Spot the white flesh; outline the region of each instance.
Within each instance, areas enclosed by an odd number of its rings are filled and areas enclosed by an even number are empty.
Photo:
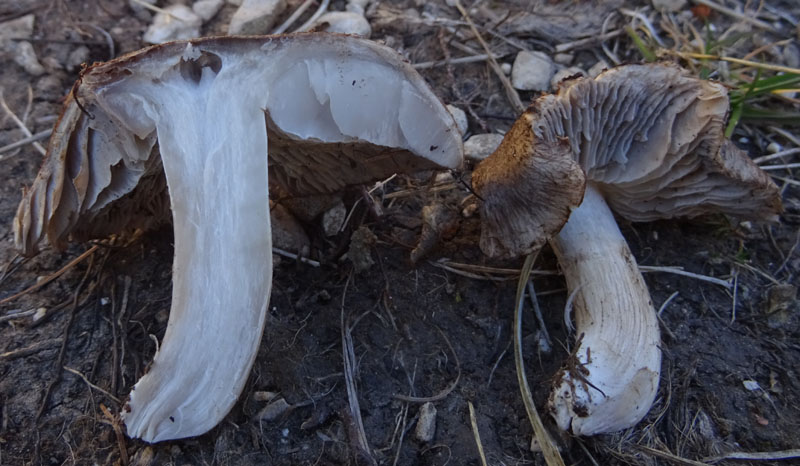
[[[246,105],[255,92],[227,93],[221,91],[226,82],[224,74],[215,78],[207,71],[198,85],[176,81],[168,93],[162,93],[156,123],[163,163],[169,187],[173,214],[175,255],[173,269],[172,304],[168,326],[161,347],[148,371],[136,384],[130,396],[130,412],[125,415],[128,434],[152,442],[199,435],[214,427],[232,407],[242,389],[256,354],[263,329],[272,278],[271,232],[267,185],[267,140],[262,112],[258,106]]]
[[[576,323],[577,349],[566,370],[560,373],[549,401],[553,416],[561,429],[570,430],[576,435],[590,435],[621,430],[636,424],[648,411],[656,396],[661,366],[660,338],[657,317],[644,280],[607,204],[593,183],[587,183],[583,204],[573,211],[567,223],[551,244],[557,256],[571,294],[575,292],[573,310]]]

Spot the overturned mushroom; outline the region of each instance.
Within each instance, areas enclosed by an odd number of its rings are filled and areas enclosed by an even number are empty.
[[[497,151],[475,170],[472,183],[484,200],[481,246],[488,254],[507,257],[531,252],[549,239],[562,267],[574,304],[578,344],[567,368],[559,374],[549,404],[559,427],[582,436],[615,431],[634,425],[646,414],[656,397],[661,365],[658,323],[648,291],[630,251],[613,218],[612,210],[632,222],[720,212],[761,220],[774,220],[781,209],[779,191],[769,177],[752,163],[746,154],[724,139],[723,130],[728,108],[727,93],[722,85],[689,77],[679,68],[666,65],[623,66],[603,73],[595,79],[579,79],[566,83],[557,94],[538,98],[512,128]],[[575,206],[583,188],[576,170],[566,160],[579,164],[586,178],[585,195],[558,235],[551,237],[566,217],[565,206]]]
[[[45,235],[53,245],[61,245],[72,233],[85,238],[127,227],[147,225],[169,214],[159,195],[165,188],[158,173],[165,171],[175,235],[172,307],[166,333],[149,371],[136,383],[123,416],[129,435],[153,442],[199,435],[215,426],[232,407],[244,385],[261,338],[271,286],[272,266],[268,179],[295,194],[325,192],[403,172],[440,166],[457,167],[462,159],[461,141],[453,119],[416,72],[390,49],[354,37],[326,34],[306,34],[289,36],[200,39],[151,47],[88,69],[72,89],[50,143],[48,156],[31,189],[24,194],[14,225],[16,245],[24,254],[32,255]]]

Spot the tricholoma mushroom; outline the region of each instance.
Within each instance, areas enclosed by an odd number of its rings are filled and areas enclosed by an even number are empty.
[[[71,91],[50,142],[47,157],[31,189],[25,192],[14,223],[16,245],[23,254],[33,255],[44,236],[56,246],[70,238],[95,237],[129,227],[147,225],[167,216],[162,166],[169,192],[175,244],[172,306],[166,333],[150,369],[135,385],[123,416],[129,435],[153,442],[199,435],[214,427],[232,407],[244,386],[261,338],[271,286],[272,264],[268,179],[292,193],[319,193],[419,169],[460,166],[463,154],[460,135],[450,114],[411,66],[392,50],[355,37],[320,33],[266,37],[232,37],[191,40],[154,46],[87,69]]]
[[[605,72],[594,79],[577,79],[565,83],[556,95],[546,95],[536,100],[514,125],[494,154],[481,163],[473,174],[473,186],[483,199],[481,248],[491,256],[510,257],[529,253],[549,240],[557,256],[574,302],[577,337],[575,357],[558,376],[548,404],[559,427],[580,436],[621,430],[637,423],[648,411],[656,396],[661,366],[658,323],[649,292],[611,211],[630,221],[639,222],[662,218],[691,217],[716,211],[759,220],[774,220],[782,209],[778,188],[745,154],[722,136],[729,105],[723,85],[693,78],[676,66],[658,64],[623,66]]]

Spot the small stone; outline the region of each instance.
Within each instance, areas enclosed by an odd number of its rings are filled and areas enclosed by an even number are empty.
[[[571,64],[574,59],[574,54],[566,53],[556,53],[553,58],[554,62],[563,65],[567,65]]]
[[[13,20],[0,23],[0,45],[7,45],[5,44],[15,42],[11,39],[28,39],[32,37],[34,25],[35,17],[32,13]]]
[[[365,38],[369,38],[371,34],[371,27],[368,21],[361,15],[354,12],[329,12],[321,16],[314,24],[313,29],[318,30],[335,33],[351,34],[360,36]]]
[[[35,76],[39,76],[45,73],[45,69],[42,64],[38,61],[33,45],[29,42],[23,41],[19,41],[14,48],[13,55],[14,61],[19,65],[29,74]]]
[[[377,242],[377,238],[367,227],[362,225],[352,234],[349,248],[347,254],[348,259],[352,262],[357,273],[367,271],[375,264],[371,257],[371,249]]]
[[[610,65],[604,60],[600,60],[591,67],[588,71],[588,76],[592,78],[596,77],[604,71],[610,68]]]
[[[217,14],[224,4],[224,0],[199,0],[192,5],[192,9],[205,23],[211,19]]]
[[[304,222],[311,223],[319,216],[339,202],[341,202],[341,196],[337,194],[323,194],[294,197],[283,191],[276,189],[274,197],[271,192],[271,197],[282,198],[281,204],[287,207],[295,217]]]
[[[512,71],[512,65],[508,63],[503,63],[499,66],[501,67],[501,71],[506,75],[510,75]]]
[[[652,0],[653,7],[656,10],[667,12],[675,12],[680,11],[684,9],[686,5],[686,0]]]
[[[432,402],[426,402],[420,407],[418,420],[415,432],[415,436],[420,442],[427,443],[432,442],[435,436],[437,411]]]
[[[767,306],[766,310],[767,320],[767,325],[771,328],[779,328],[796,327],[798,314],[800,316],[800,304],[797,299],[797,287],[789,284],[779,284],[771,287],[767,293]]]
[[[273,421],[284,415],[288,411],[293,407],[282,397],[280,397],[271,402],[256,415],[256,420],[263,421]]]
[[[133,466],[150,466],[153,464],[155,455],[152,447],[148,446],[147,447],[140,449],[135,453],[131,459],[130,464]]]
[[[531,52],[523,51],[518,53],[514,62],[511,74],[511,80],[513,85],[516,89],[523,90],[544,91],[549,88],[550,80],[556,70],[555,65],[547,54],[539,52]]]
[[[446,107],[455,120],[457,127],[462,136],[465,134],[468,128],[468,122],[467,117],[465,112],[459,108],[452,105],[447,105]]]
[[[757,381],[753,380],[745,380],[744,379],[743,384],[746,390],[750,391],[754,391],[762,389],[761,388]]]
[[[52,100],[58,99],[64,95],[66,90],[61,81],[56,75],[49,74],[43,76],[36,81],[34,88],[35,89],[37,98]]]
[[[503,139],[503,136],[495,133],[488,133],[484,134],[477,134],[470,137],[464,144],[465,157],[477,161],[483,160],[493,153],[497,148]]]
[[[325,212],[322,217],[322,226],[326,236],[329,237],[337,235],[343,226],[347,215],[347,211],[342,201],[340,199],[336,204]]]
[[[536,435],[532,433],[531,441],[529,447],[530,451],[535,453],[539,453],[542,452],[541,444],[540,443]]]
[[[282,205],[270,201],[270,218],[272,229],[272,240],[273,246],[302,256],[307,257],[310,251],[310,240],[302,226],[296,218]]]
[[[47,315],[47,309],[43,307],[39,307],[36,311],[32,317],[32,321],[35,322],[39,321]]]
[[[469,204],[462,209],[462,216],[465,218],[469,218],[473,216],[475,214],[479,207],[478,203],[473,203]]]
[[[434,185],[439,185],[455,181],[453,174],[449,171],[441,171],[435,175],[434,180]]]
[[[49,56],[41,59],[40,62],[46,69],[50,74],[59,70],[63,70],[64,68],[57,58],[53,56]]]
[[[81,65],[88,62],[90,55],[90,50],[85,46],[79,46],[70,53],[67,59],[66,64],[66,69],[71,72],[80,69]]]
[[[550,86],[552,90],[557,90],[560,83],[564,80],[580,76],[587,76],[587,73],[582,69],[578,67],[570,67],[568,68],[562,69],[555,73],[552,77],[550,81]]]
[[[253,391],[253,397],[254,401],[263,402],[268,402],[276,398],[280,394],[276,392],[266,391]]]
[[[167,13],[157,13],[152,23],[148,28],[143,37],[143,41],[153,44],[157,44],[174,40],[180,40],[192,38],[200,36],[200,28],[202,24],[202,18],[196,14],[192,9],[184,5],[177,4],[169,6],[164,9]]]
[[[781,151],[782,149],[781,145],[775,142],[771,142],[766,148],[767,153],[772,154],[774,154]]]
[[[162,324],[166,323],[168,320],[169,316],[169,312],[165,309],[160,309],[155,315],[155,319],[157,323]]]
[[[783,47],[782,54],[784,62],[787,66],[792,68],[796,68],[800,67],[800,48],[793,43],[789,43]]]
[[[233,35],[257,35],[270,33],[279,15],[286,9],[287,5],[286,0],[244,0],[233,16],[229,25],[228,34]]]

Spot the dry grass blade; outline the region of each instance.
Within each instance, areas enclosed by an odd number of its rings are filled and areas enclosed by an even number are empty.
[[[701,4],[742,21],[750,23],[762,29],[765,29],[773,32],[777,32],[773,26],[746,14],[741,13],[708,0],[694,0],[695,3]]]
[[[72,368],[63,365],[63,369],[81,378],[87,385],[91,389],[93,389],[103,394],[108,397],[119,405],[123,405],[123,402],[112,394],[104,389],[92,383],[87,379],[85,375],[78,371]]]
[[[765,461],[784,460],[800,458],[800,449],[793,449],[791,450],[787,450],[767,452],[755,452],[751,453],[745,452],[733,452],[724,455],[706,459],[705,461],[712,463],[724,460],[750,460]]]
[[[119,418],[111,414],[107,407],[101,403],[100,407],[103,414],[108,420],[114,430],[120,452],[120,462],[123,466],[127,466],[129,462],[126,445]]]
[[[761,165],[760,168],[765,171],[775,170],[779,170],[794,169],[800,168],[800,163],[789,163],[791,164],[771,165]]]
[[[97,250],[99,246],[95,245],[81,255],[71,261],[61,269],[32,286],[22,291],[4,299],[0,300],[0,305],[2,305],[12,301],[22,296],[35,291],[39,289],[58,278],[70,269],[91,255]]]
[[[0,147],[0,154],[12,151],[28,144],[34,143],[47,138],[52,133],[52,129],[47,129],[10,144]],[[3,160],[7,157],[0,157],[0,160]]]
[[[440,328],[436,327],[437,330],[445,341],[447,345],[454,357],[457,371],[457,375],[453,382],[446,388],[437,394],[429,397],[418,397],[399,394],[394,394],[394,398],[402,401],[418,403],[422,403],[438,401],[444,398],[455,389],[459,382],[461,377],[461,366],[460,361],[456,352],[450,341],[444,332]]]
[[[800,154],[800,148],[794,148],[778,152],[774,154],[764,156],[753,159],[753,163],[760,164],[770,161],[797,154]]]
[[[150,3],[144,0],[132,0],[130,1],[144,8],[150,10],[154,12],[163,14],[174,20],[183,21],[182,19],[174,15],[168,11],[164,9]]]
[[[514,323],[514,351],[517,376],[524,404],[535,435],[541,447],[543,455],[548,466],[564,466],[564,462],[553,441],[547,432],[536,409],[526,377],[522,352],[522,311],[525,288],[530,278],[530,273],[538,253],[534,253],[527,256],[520,274],[515,302]]]
[[[669,266],[644,266],[640,265],[639,268],[642,272],[657,272],[670,273],[688,277],[715,284],[730,290],[733,285],[728,281],[708,276],[685,271],[679,267]]]
[[[471,425],[474,437],[478,451],[481,464],[481,466],[487,466],[488,464],[485,455],[477,423],[474,407],[471,401],[468,401],[468,405]]]
[[[634,445],[634,447],[645,453],[668,461],[674,464],[689,466],[709,466],[708,463],[701,462],[680,457],[671,453],[642,445]]]
[[[478,40],[488,56],[488,60],[493,70],[503,85],[508,99],[517,113],[520,113],[525,110],[525,106],[508,78],[502,70],[488,46],[472,20],[468,13],[459,0],[455,0],[455,5],[464,19],[469,25],[476,39]]]
[[[308,31],[317,19],[327,10],[330,0],[322,0],[318,8],[310,18],[293,32],[303,32]]]
[[[416,69],[427,69],[439,66],[480,62],[488,60],[489,56],[488,54],[479,54],[477,55],[455,58],[448,60],[430,61],[417,63],[412,66]]]
[[[30,346],[2,353],[0,353],[0,360],[11,360],[32,355],[47,349],[59,347],[63,343],[63,338],[54,338],[37,342]]]
[[[315,0],[305,0],[283,23],[272,31],[272,34],[280,34],[286,31],[305,11]]]
[[[364,429],[355,381],[355,376],[356,358],[354,352],[351,329],[345,317],[345,302],[347,289],[353,275],[352,271],[348,277],[342,295],[340,320],[341,328],[342,347],[344,366],[344,370],[350,415],[355,433],[355,439],[361,455],[370,460],[371,464],[375,464]]]
[[[27,138],[30,138],[34,136],[32,132],[28,129],[24,122],[13,112],[7,104],[3,95],[3,91],[0,87],[0,105],[11,118],[22,132],[26,135]],[[34,147],[43,155],[46,155],[46,151],[44,147],[37,142],[33,142]]]
[[[690,58],[709,60],[725,61],[759,69],[796,74],[800,74],[800,69],[785,66],[766,63],[762,63],[731,57],[701,53],[685,52],[680,52],[662,49],[665,53],[677,55],[685,59]]]
[[[320,267],[320,263],[317,261],[303,257],[285,250],[278,248],[273,246],[272,252],[278,255],[292,259],[314,267]]]

